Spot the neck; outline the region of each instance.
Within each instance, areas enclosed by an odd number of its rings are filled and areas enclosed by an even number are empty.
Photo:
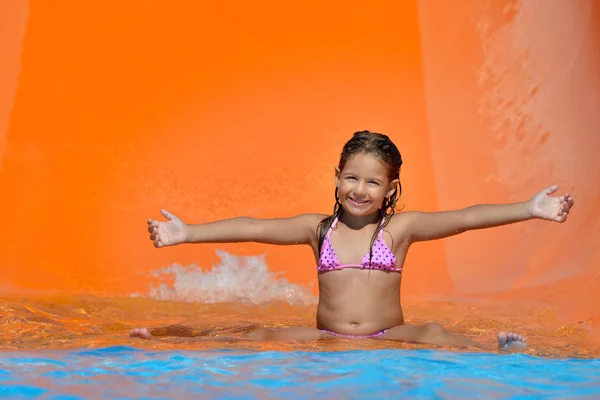
[[[378,223],[380,219],[380,213],[375,211],[375,213],[362,216],[354,216],[348,213],[342,211],[339,219],[347,226],[351,229],[355,230],[359,230],[363,228],[368,225]]]

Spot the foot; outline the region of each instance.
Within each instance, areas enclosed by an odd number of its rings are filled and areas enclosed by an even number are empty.
[[[513,350],[524,349],[528,347],[525,337],[512,332],[504,333],[506,332],[499,332],[498,337],[498,349],[504,351],[509,350]]]
[[[135,328],[130,331],[130,336],[133,337],[137,337],[142,339],[149,340],[153,339],[154,337],[148,330],[147,328]]]

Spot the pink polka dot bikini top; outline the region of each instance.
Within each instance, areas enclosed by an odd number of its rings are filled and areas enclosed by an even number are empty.
[[[393,253],[386,244],[383,239],[383,228],[379,233],[373,247],[371,262],[369,260],[369,251],[363,258],[361,264],[341,264],[331,244],[330,239],[331,232],[337,224],[339,216],[334,219],[334,220],[323,241],[317,271],[322,272],[347,268],[357,268],[388,271],[393,272],[401,272],[403,268],[397,268],[397,261]]]

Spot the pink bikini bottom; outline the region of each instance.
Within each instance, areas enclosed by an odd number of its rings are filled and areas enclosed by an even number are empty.
[[[389,329],[385,329],[379,332],[367,335],[353,335],[341,334],[326,330],[321,329],[322,332],[330,334],[337,337],[356,339],[373,338],[379,338]]]

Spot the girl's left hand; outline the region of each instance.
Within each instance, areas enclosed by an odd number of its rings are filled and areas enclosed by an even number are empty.
[[[564,222],[567,218],[568,214],[574,203],[573,199],[570,194],[566,193],[565,195],[558,197],[549,195],[557,191],[559,185],[554,185],[536,194],[530,201],[532,217],[559,222]]]

